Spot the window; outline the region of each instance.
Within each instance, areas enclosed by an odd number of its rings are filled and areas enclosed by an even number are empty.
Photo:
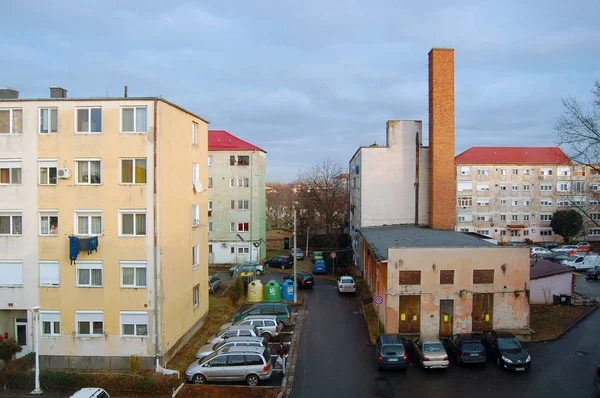
[[[575,196],[572,201],[572,204],[576,206],[584,206],[585,204],[585,197]]]
[[[235,232],[235,223],[230,223],[230,232]]]
[[[551,214],[541,214],[540,216],[540,220],[543,221],[550,221],[552,220],[552,216],[554,216]]]
[[[234,166],[236,163],[236,157],[234,156],[230,156],[230,166]]]
[[[503,176],[507,174],[507,170],[505,169],[500,169],[500,175],[504,175]]]
[[[49,160],[38,160],[39,174],[39,185],[57,185],[57,178],[58,160],[53,160],[47,159]]]
[[[571,174],[570,168],[566,167],[559,167],[557,171],[557,175],[560,176],[570,176]]]
[[[461,166],[460,169],[460,175],[464,176],[468,176],[470,175],[471,167],[469,166]]]
[[[457,185],[457,191],[462,192],[468,192],[472,191],[473,185],[472,187],[472,183],[468,182],[458,182]],[[489,188],[489,183],[488,186]]]
[[[457,200],[458,202],[458,206],[461,207],[472,207],[472,197],[459,196]]]
[[[489,206],[490,204],[489,198],[484,200],[477,200],[477,207],[482,207]]]
[[[58,133],[58,108],[40,108],[40,127],[39,134],[54,134]]]
[[[22,214],[19,210],[19,212],[6,211],[2,212],[0,210],[0,236],[5,236],[22,235]]]
[[[43,236],[58,236],[58,211],[40,211],[40,225],[39,234]]]
[[[506,185],[501,185],[500,188],[501,191],[506,191]]]
[[[569,183],[567,182],[561,182],[557,183],[557,191],[562,192],[568,192],[569,190]]]
[[[477,190],[480,191],[489,191],[490,189],[490,188],[489,184],[478,184],[477,186]]]
[[[529,230],[525,229],[524,231],[523,229],[523,236],[528,236],[530,235]]]
[[[524,200],[523,205],[527,207],[530,206],[530,200]]]
[[[249,247],[238,247],[238,254],[249,254],[250,250],[249,252]]]
[[[440,284],[454,284],[454,270],[441,270],[440,273]]]
[[[540,231],[540,235],[543,236],[552,236],[552,230],[550,229],[541,229]]]
[[[237,232],[248,232],[249,230],[249,223],[238,223],[237,226]]]
[[[198,143],[198,123],[194,122],[192,122],[192,143],[193,145],[197,145]]]
[[[120,261],[121,275],[121,287],[126,288],[147,288],[147,261]]]
[[[460,215],[457,217],[458,221],[459,222],[471,222],[472,220],[472,215]]]
[[[122,107],[121,110],[121,133],[143,133],[147,132],[147,107]]]
[[[562,198],[564,199],[559,198],[557,201],[557,206],[560,207],[569,206],[570,204],[569,200]]]
[[[494,283],[494,270],[474,270],[473,273],[473,284],[490,284]]]
[[[600,205],[600,199],[596,198],[592,198],[591,197],[589,205],[590,204],[591,205]]]
[[[248,210],[249,208],[249,201],[247,200],[238,200],[238,210]]]
[[[512,215],[511,217],[511,221],[518,221],[519,218],[518,215]]]
[[[548,176],[553,175],[553,170],[551,169],[541,169],[540,171],[540,175],[544,175]]]
[[[500,205],[503,206],[507,206],[507,201],[505,200],[500,200]]]
[[[469,232],[469,228],[462,228],[461,227],[460,232]]]
[[[552,200],[551,200],[544,199],[540,201],[540,206],[545,207],[553,206],[552,205]]]
[[[98,185],[102,183],[101,176],[101,160],[80,160],[76,159],[75,162],[76,166],[75,170],[76,174],[76,183],[83,185]]]
[[[238,187],[249,187],[249,178],[239,178],[237,179],[238,185],[237,183]]]
[[[586,190],[585,183],[586,182],[580,181],[574,181],[576,182],[571,182],[571,190],[575,192],[583,192]]]
[[[40,311],[41,332],[44,337],[58,336],[61,334],[60,329],[60,311],[42,310],[44,311]]]
[[[552,185],[540,185],[540,191],[552,191]]]
[[[208,157],[208,164],[210,167],[213,163],[213,157],[214,156],[210,155]]]
[[[93,108],[80,108],[76,109],[76,133],[85,134],[98,134],[102,132],[102,109],[98,107]]]
[[[524,169],[523,174],[526,175],[530,175],[530,170],[528,169]]]
[[[231,200],[230,203],[230,209],[235,209],[235,200]]]
[[[192,226],[199,226],[200,210],[200,205],[198,204],[193,204],[192,207]]]
[[[15,159],[13,160],[0,160],[0,185],[20,185],[22,182],[22,161],[19,159]]]
[[[60,270],[58,261],[39,260],[39,270],[40,286],[45,287],[56,287],[60,285]]]
[[[23,134],[22,121],[22,109],[0,109],[0,134]]]
[[[523,184],[523,191],[530,191],[530,186],[529,184],[525,184],[524,186]]]
[[[500,217],[500,221],[506,221],[506,216],[505,214],[501,214]]]
[[[480,176],[489,176],[490,174],[490,170],[488,169],[478,169],[477,171],[477,175]]]
[[[210,201],[208,201],[208,210],[211,211],[213,210],[213,204],[212,200]]]
[[[237,165],[240,166],[248,166],[249,164],[249,156],[238,156],[237,159]]]
[[[213,188],[213,179],[214,178],[210,177],[208,179],[208,188]]]
[[[512,206],[518,206],[518,200],[512,200]]]
[[[476,233],[482,235],[486,236],[490,236],[489,231],[490,230],[477,230]]]
[[[148,336],[148,313],[144,311],[120,311],[121,337],[144,337]]]
[[[506,230],[501,230],[500,233],[501,236],[506,236]]]
[[[147,158],[122,158],[121,161],[121,184],[147,184]]]
[[[146,236],[146,210],[119,210],[119,236]]]
[[[489,215],[478,215],[476,218],[477,221],[491,221],[491,216]]]
[[[197,307],[199,304],[199,285],[195,285],[193,288],[193,307]]]
[[[199,263],[199,245],[195,245],[193,246],[192,247],[192,264],[194,267],[198,265]]]
[[[530,215],[526,214],[523,215],[523,220],[525,221],[529,221],[530,219]]]
[[[512,175],[518,175],[518,169],[512,169]]]
[[[213,245],[211,244],[209,244],[208,247],[209,250],[208,251],[209,254],[212,254],[213,252]]]
[[[103,287],[103,266],[102,261],[76,261],[77,281],[76,286],[81,287]]]
[[[23,260],[0,260],[0,286],[23,286],[23,278],[24,280],[23,271]]]
[[[192,183],[194,183],[198,181],[200,181],[200,169],[199,167],[200,165],[196,163],[192,163]]]
[[[234,178],[230,178],[230,188],[236,187],[235,186],[235,180]]]
[[[600,184],[591,184],[590,186],[590,190],[592,191],[596,191],[600,190]]]
[[[518,184],[512,184],[512,191],[518,191]]]
[[[591,213],[590,216],[591,219],[595,221],[596,221],[600,220],[600,213]]]
[[[581,167],[576,167],[574,171],[574,176],[585,176],[586,174],[585,168]]]
[[[93,210],[91,211],[75,211],[75,235],[88,236],[102,235],[102,212],[99,210]]]
[[[230,248],[230,253],[233,254],[235,254],[235,248],[233,247]]]
[[[77,337],[101,337],[104,333],[104,322],[103,311],[75,311],[75,315],[77,326]]]
[[[420,285],[421,283],[421,272],[422,271],[419,270],[415,271],[399,271],[399,284],[402,285]]]

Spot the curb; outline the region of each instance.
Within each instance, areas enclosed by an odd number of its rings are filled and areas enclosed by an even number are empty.
[[[359,300],[360,305],[360,309],[364,323],[363,321],[363,330],[366,336],[366,346],[372,347],[375,345],[371,342],[370,338],[370,334],[368,326],[368,322],[366,316],[366,312],[364,306],[364,304],[362,298],[362,291],[361,293],[359,288],[358,291],[360,292],[357,296],[358,301]]]
[[[557,340],[561,338],[573,328],[580,322],[593,312],[600,307],[600,304],[597,304],[594,306],[575,321],[561,332],[558,336],[552,339],[538,340],[531,340],[528,342],[543,343],[552,342]]]
[[[290,347],[292,347],[293,353],[288,353],[289,361],[286,361],[286,366],[289,369],[286,373],[281,386],[282,390],[280,394],[278,394],[277,398],[289,397],[292,392],[298,354],[298,346],[303,330],[307,315],[306,306],[307,299],[304,295],[302,303],[298,312],[298,316],[302,310],[303,317],[299,325],[298,333],[294,333]],[[297,318],[296,323],[299,323]]]

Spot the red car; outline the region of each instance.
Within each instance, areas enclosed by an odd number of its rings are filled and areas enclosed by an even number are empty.
[[[587,246],[583,246],[579,247],[575,250],[569,251],[568,254],[569,256],[577,253],[586,252],[592,252],[592,251],[591,247]]]

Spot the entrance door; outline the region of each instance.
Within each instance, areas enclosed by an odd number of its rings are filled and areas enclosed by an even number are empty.
[[[29,353],[28,341],[27,336],[28,335],[27,330],[27,318],[15,318],[15,334],[17,343],[22,347],[22,351],[16,354],[16,359],[23,357]]]
[[[439,335],[441,337],[448,337],[453,335],[453,300],[440,300],[440,312]]]
[[[520,235],[518,230],[512,230],[510,231],[511,235],[511,242],[517,242],[519,241],[519,237]]]
[[[420,333],[420,295],[411,295],[409,296],[400,296],[400,301],[399,310],[400,314],[399,323],[399,333]]]
[[[478,332],[488,331],[492,330],[493,320],[493,294],[487,293],[485,294],[473,294],[472,324],[472,332]]]

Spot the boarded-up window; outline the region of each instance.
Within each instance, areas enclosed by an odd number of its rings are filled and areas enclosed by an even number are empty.
[[[399,284],[402,285],[420,285],[421,283],[421,271],[400,271],[399,274]]]
[[[454,270],[441,270],[440,273],[440,284],[454,284]]]
[[[473,273],[473,283],[476,284],[492,284],[494,281],[494,270],[474,270]]]

